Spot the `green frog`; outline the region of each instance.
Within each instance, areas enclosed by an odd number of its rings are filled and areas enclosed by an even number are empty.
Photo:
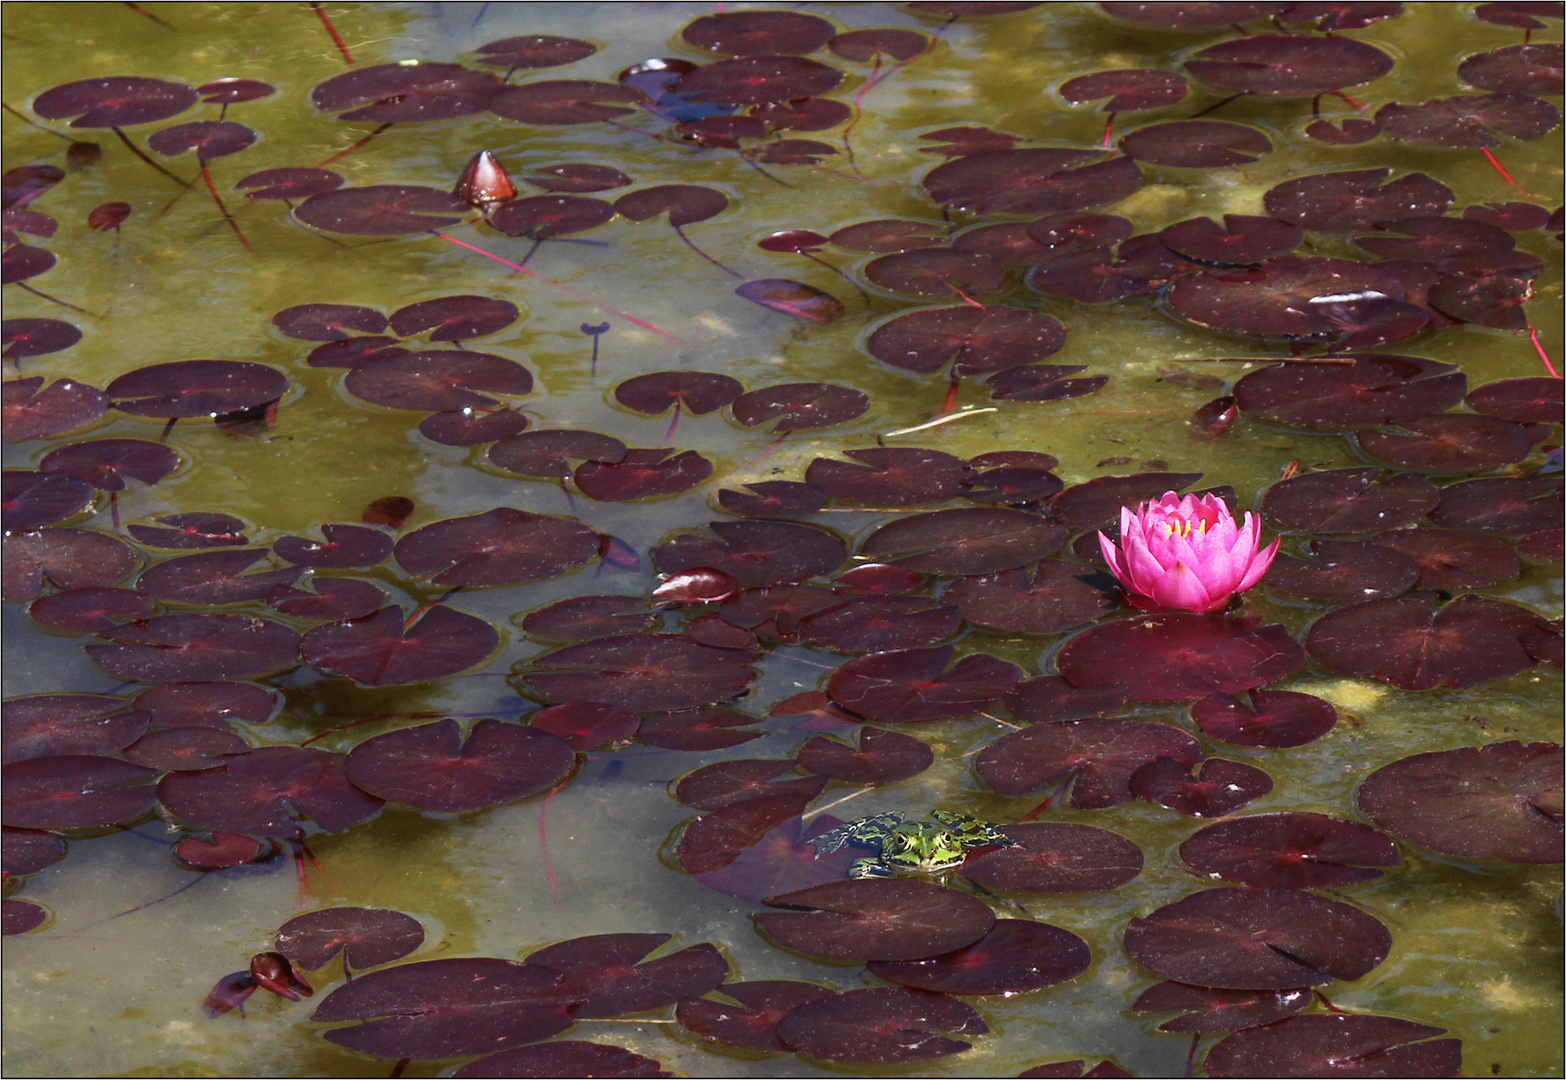
[[[1012,846],[1016,842],[998,831],[996,826],[970,815],[954,811],[934,810],[931,815],[934,821],[905,821],[902,812],[888,812],[846,823],[808,841],[816,847],[816,858],[834,852],[847,845],[872,851],[875,855],[853,861],[846,875],[852,879],[891,877],[900,873],[939,874],[959,866],[966,860],[969,849],[987,846]]]

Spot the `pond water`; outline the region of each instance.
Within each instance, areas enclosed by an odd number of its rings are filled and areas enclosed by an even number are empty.
[[[4,79],[6,166],[60,165],[65,178],[26,206],[59,221],[54,236],[21,238],[58,255],[57,266],[6,290],[6,319],[63,319],[82,332],[68,349],[15,360],[6,377],[70,378],[99,387],[146,366],[202,357],[267,365],[288,377],[274,421],[235,429],[184,418],[165,433],[180,465],[156,484],[136,482],[62,523],[105,533],[172,513],[234,514],[254,547],[361,517],[378,498],[413,500],[401,532],[502,507],[577,519],[620,543],[535,582],[447,590],[386,563],[363,572],[408,613],[435,601],[498,628],[500,643],[487,660],[444,679],[373,687],[307,664],[251,680],[280,693],[271,721],[231,725],[252,747],[311,744],[334,753],[434,717],[519,719],[539,707],[506,677],[556,644],[522,632],[522,615],[569,596],[648,593],[659,582],[653,549],[722,515],[716,493],[765,480],[803,481],[812,460],[876,446],[928,448],[964,459],[1002,450],[1053,454],[1064,485],[1137,472],[1195,472],[1250,511],[1280,478],[1368,464],[1347,436],[1243,413],[1223,432],[1203,431],[1192,416],[1249,372],[1320,344],[1228,334],[1176,318],[1156,286],[1115,303],[1089,304],[1028,285],[1018,264],[981,302],[1051,315],[1067,329],[1050,361],[1109,378],[1096,393],[1045,401],[994,400],[978,376],[958,382],[881,363],[867,351],[871,332],[911,309],[965,303],[937,282],[925,298],[887,287],[867,252],[823,244],[818,262],[757,247],[770,233],[893,218],[927,222],[935,232],[1042,216],[938,207],[924,186],[936,130],[984,126],[1029,146],[1097,148],[1106,115],[1058,93],[1067,78],[1113,68],[1179,72],[1193,53],[1238,36],[1231,27],[1178,31],[1114,20],[1092,4],[1050,3],[951,21],[918,5],[798,4],[838,28],[901,27],[930,39],[918,57],[873,67],[820,50],[815,59],[847,74],[824,97],[860,108],[853,126],[781,133],[830,144],[820,164],[767,164],[673,138],[668,119],[635,110],[608,122],[527,125],[485,112],[392,126],[345,155],[378,121],[345,121],[311,106],[311,90],[350,69],[311,4],[9,5]],[[856,963],[829,963],[773,946],[750,919],[765,906],[719,893],[681,869],[674,847],[695,811],[672,798],[672,780],[724,759],[787,758],[818,729],[847,737],[851,722],[814,726],[768,711],[791,695],[820,689],[848,655],[794,640],[762,648],[754,681],[732,703],[763,737],[695,752],[635,742],[586,754],[558,792],[455,815],[391,804],[370,820],[331,834],[310,825],[302,881],[287,843],[271,862],[199,874],[174,860],[172,843],[205,830],[168,812],[68,836],[69,856],[6,891],[47,908],[43,926],[5,941],[5,1064],[10,1075],[385,1075],[393,1063],[326,1042],[309,1013],[344,977],[338,960],[313,973],[314,1002],[255,993],[240,1012],[204,1016],[202,998],[301,912],[337,905],[397,909],[424,924],[425,944],[402,963],[458,957],[522,958],[542,945],[588,934],[665,933],[719,947],[735,980],[801,979],[844,990],[887,985]],[[1137,1076],[1182,1076],[1218,1039],[1157,1032],[1170,1013],[1133,1013],[1131,1003],[1158,979],[1123,948],[1126,923],[1216,883],[1186,867],[1176,851],[1204,822],[1143,799],[1077,810],[1061,795],[1032,820],[1112,829],[1142,849],[1142,873],[1111,891],[990,896],[998,913],[1059,925],[1087,941],[1092,961],[1083,974],[1042,991],[966,998],[990,1029],[969,1050],[918,1065],[880,1066],[727,1049],[684,1030],[669,1007],[623,1019],[581,1020],[564,1037],[619,1045],[689,1076],[1010,1075],[1049,1062],[1107,1060]],[[1339,1009],[1425,1023],[1461,1039],[1463,1075],[1561,1075],[1560,867],[1458,858],[1400,839],[1401,866],[1323,895],[1371,914],[1391,931],[1390,953],[1363,978],[1325,982],[1310,1014]],[[345,390],[343,369],[306,364],[313,342],[281,334],[271,316],[301,303],[361,305],[387,314],[419,301],[469,293],[510,301],[520,317],[468,346],[526,365],[536,385],[514,400],[535,427],[607,432],[631,446],[694,449],[713,464],[710,478],[669,498],[612,502],[496,468],[479,446],[439,445],[416,430],[431,409],[383,408]],[[524,274],[425,231],[383,239],[305,227],[279,201],[247,200],[234,184],[258,170],[330,164],[353,187],[399,184],[450,190],[471,156],[487,148],[518,178],[550,163],[619,168],[637,187],[687,183],[722,192],[727,208],[683,228],[706,262],[661,219],[616,222],[537,246]],[[1339,723],[1325,736],[1287,750],[1223,744],[1195,728],[1188,702],[1139,701],[1115,716],[1187,729],[1209,754],[1265,769],[1273,787],[1240,813],[1308,812],[1368,823],[1355,794],[1367,774],[1415,753],[1560,740],[1561,671],[1543,664],[1460,688],[1407,689],[1308,658],[1269,688],[1312,694],[1336,707]],[[1430,174],[1455,192],[1452,216],[1475,204],[1561,202],[1560,131],[1495,146],[1511,184],[1479,152],[1389,138],[1338,146],[1306,137],[1312,97],[1243,95],[1209,116],[1265,134],[1274,149],[1238,166],[1177,167],[1143,160],[1141,184],[1112,203],[1085,197],[1068,208],[1122,216],[1142,235],[1194,216],[1263,215],[1263,193],[1296,176],[1370,168]],[[680,36],[692,19],[750,4],[321,4],[358,70],[392,62],[476,63],[478,46],[519,35],[562,35],[599,47],[568,66],[517,71],[510,81],[602,80],[653,56],[712,62]],[[277,92],[226,109],[260,138],[206,166],[248,246],[242,246],[199,180],[184,190],[133,156],[108,128],[72,129],[31,109],[49,87],[116,74],[198,85],[220,78],[262,79]],[[810,806],[842,818],[948,808],[1004,824],[1028,817],[1049,792],[1003,797],[974,772],[974,758],[1018,724],[999,706],[952,718],[884,725],[929,744],[936,764],[912,778],[868,789],[834,781]],[[726,373],[751,390],[787,383],[830,382],[868,394],[868,409],[833,425],[780,438],[719,413],[643,416],[616,403],[612,390],[630,376],[678,369]],[[1476,21],[1471,4],[1410,4],[1406,13],[1334,37],[1372,44],[1394,62],[1388,74],[1345,92],[1372,106],[1476,92],[1453,73],[1462,57],[1522,43],[1523,29]],[[15,601],[5,605],[4,695],[141,693],[88,658],[88,636],[47,631]],[[1472,387],[1546,374],[1528,334],[1467,321],[1421,331],[1380,349],[1457,366]],[[987,653],[1038,678],[1091,619],[1041,635],[982,628],[968,609],[955,654]],[[1535,227],[1511,233],[1542,265],[1525,311],[1548,355],[1561,357],[1560,244]],[[53,449],[89,438],[159,439],[164,419],[111,412],[93,428],[5,444],[6,469],[31,470]],[[1558,549],[1468,592],[1560,618]],[[736,296],[738,279],[793,279],[838,298],[845,314],[816,322]],[[837,499],[808,519],[856,546],[890,519],[965,502],[868,507]],[[1332,605],[1261,586],[1239,612],[1300,638]],[[1181,103],[1116,116],[1114,135],[1217,107],[1226,94],[1194,81]],[[1559,458],[1539,450],[1496,466],[1429,471],[1437,486],[1497,475],[1559,475]],[[531,246],[476,222],[443,230],[514,264]],[[1370,260],[1348,233],[1309,229],[1298,255]],[[311,627],[254,601],[220,608],[164,603],[159,612],[245,614]],[[101,145],[101,161],[67,165],[65,132]],[[88,213],[112,201],[131,208],[118,228],[88,229]],[[468,1056],[407,1063],[403,1076],[441,1075]],[[151,157],[185,180],[197,176],[193,155]],[[716,607],[665,608],[666,633]],[[1319,107],[1336,121],[1358,114],[1329,93]],[[218,119],[216,106],[198,104],[176,122]],[[145,566],[185,553],[137,546]],[[595,372],[586,326],[604,324]],[[139,147],[165,122],[126,128]],[[1061,552],[1089,574],[1085,549]],[[1532,41],[1559,41],[1553,20]]]

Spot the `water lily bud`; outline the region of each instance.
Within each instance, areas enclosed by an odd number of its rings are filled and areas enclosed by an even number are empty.
[[[502,203],[508,202],[516,198],[516,189],[507,172],[492,153],[486,150],[478,153],[469,161],[452,193],[475,208],[485,212]]]
[[[1098,533],[1104,557],[1136,606],[1151,612],[1170,610],[1208,612],[1222,609],[1233,595],[1253,587],[1267,571],[1278,549],[1279,539],[1259,552],[1259,521],[1248,511],[1239,527],[1225,504],[1213,495],[1182,497],[1170,490],[1158,499],[1141,503],[1135,512],[1122,507],[1120,546]]]

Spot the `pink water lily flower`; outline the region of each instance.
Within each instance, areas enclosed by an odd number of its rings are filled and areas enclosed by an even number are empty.
[[[1134,513],[1128,506],[1121,509],[1120,547],[1098,532],[1102,554],[1136,606],[1148,611],[1176,610],[1203,613],[1225,608],[1232,595],[1253,587],[1267,571],[1279,547],[1278,539],[1259,552],[1259,521],[1248,511],[1239,527],[1224,502],[1212,495],[1182,497],[1171,490],[1158,499],[1141,503]]]

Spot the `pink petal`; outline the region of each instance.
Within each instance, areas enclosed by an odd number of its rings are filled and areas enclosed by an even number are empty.
[[[1211,596],[1197,575],[1183,564],[1178,564],[1157,583],[1151,595],[1159,604],[1168,609],[1200,612],[1211,610],[1215,605]],[[1222,599],[1227,600],[1227,594]]]
[[[1140,530],[1122,536],[1125,562],[1131,578],[1126,582],[1136,593],[1151,596],[1154,585],[1167,571],[1149,550]]]
[[[1099,541],[1101,552],[1112,573],[1123,583],[1130,584],[1130,573],[1118,548],[1103,532],[1099,531],[1097,535]]]
[[[1242,592],[1251,588],[1263,577],[1277,553],[1282,537],[1274,539],[1271,544],[1256,555],[1234,591]]]

